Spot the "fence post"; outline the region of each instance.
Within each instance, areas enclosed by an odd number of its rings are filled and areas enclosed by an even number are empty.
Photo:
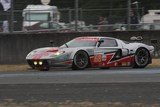
[[[128,10],[127,14],[128,12],[127,21],[127,25],[129,31],[130,29],[130,19],[131,21],[130,17],[131,5],[131,0],[128,0],[128,7],[127,12]]]
[[[13,1],[15,0],[11,0],[11,4],[10,17],[10,22],[9,23],[10,27],[9,25],[10,31],[10,33],[13,33],[14,29],[14,6],[13,8],[14,4],[13,6],[14,2]]]
[[[83,10],[84,9],[80,8],[80,20],[83,21]]]
[[[69,23],[71,23],[72,19],[72,9],[69,8],[68,12],[69,18]]]
[[[75,0],[75,31],[78,31],[78,20],[79,14],[78,16],[78,11],[79,5],[78,7],[79,3],[79,0]]]

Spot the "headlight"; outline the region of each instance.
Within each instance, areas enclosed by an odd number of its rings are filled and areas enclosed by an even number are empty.
[[[39,65],[42,65],[44,63],[41,61],[39,61]]]
[[[54,54],[57,56],[58,56],[66,52],[64,51],[59,51]]]
[[[35,66],[36,65],[39,63],[36,61],[33,62]]]

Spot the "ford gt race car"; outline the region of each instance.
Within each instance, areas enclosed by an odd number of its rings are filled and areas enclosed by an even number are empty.
[[[74,70],[81,70],[86,68],[89,67],[108,68],[113,67],[124,67],[143,68],[145,67],[152,62],[152,54],[154,51],[154,47],[141,43],[135,43],[137,42],[131,43],[119,39],[108,37],[78,37],[70,41],[59,47],[48,47],[36,49],[32,51],[27,55],[26,59],[28,63],[32,68],[42,70],[49,70],[50,67],[58,67],[63,66],[70,67]]]

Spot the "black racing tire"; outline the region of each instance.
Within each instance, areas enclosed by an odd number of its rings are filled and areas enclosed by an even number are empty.
[[[88,67],[89,63],[89,59],[88,54],[84,51],[80,50],[82,51],[78,51],[75,55],[73,59],[72,69],[75,70],[82,70]]]
[[[150,56],[148,50],[145,48],[140,48],[136,51],[135,56],[135,60],[133,68],[142,68],[146,67],[149,63],[150,59],[149,60]]]

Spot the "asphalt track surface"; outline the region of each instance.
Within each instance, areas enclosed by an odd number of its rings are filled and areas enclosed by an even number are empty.
[[[7,99],[12,99],[17,102],[34,101],[43,101],[60,102],[64,102],[68,100],[73,101],[84,101],[103,102],[107,101],[108,102],[136,102],[155,103],[160,103],[160,68],[133,69],[123,68],[116,68],[107,70],[92,69],[88,69],[80,71],[72,71],[69,69],[53,69],[47,72],[37,71],[22,72],[6,73],[0,73],[0,101],[3,101]]]
[[[71,84],[72,83],[126,83],[145,82],[160,82],[160,68],[153,68],[139,69],[121,68],[116,68],[107,70],[101,69],[90,69],[73,71],[70,69],[64,69],[66,68],[58,69],[57,68],[46,72],[40,71],[36,71],[23,72],[5,73],[0,73],[0,84],[40,84],[55,83],[53,84],[67,83]]]

